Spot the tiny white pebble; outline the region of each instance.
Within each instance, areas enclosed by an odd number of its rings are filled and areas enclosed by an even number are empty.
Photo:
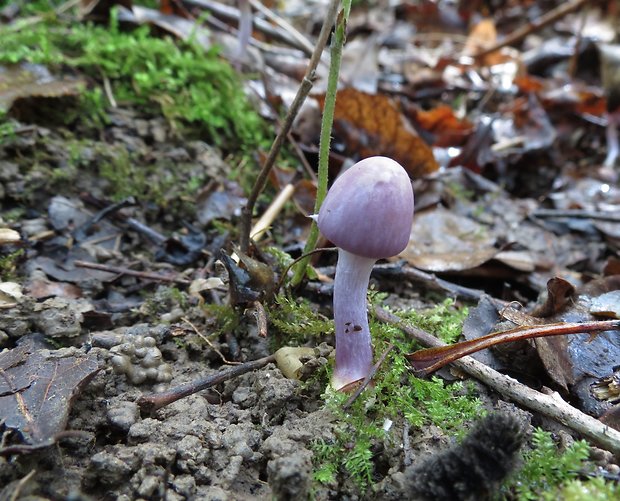
[[[393,421],[388,418],[386,418],[383,424],[383,430],[386,432],[388,432],[391,428],[393,424]]]

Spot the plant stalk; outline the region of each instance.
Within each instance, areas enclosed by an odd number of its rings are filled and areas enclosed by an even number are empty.
[[[259,196],[266,184],[271,170],[296,116],[312,87],[316,69],[319,63],[324,48],[332,30],[333,20],[341,0],[331,0],[326,13],[321,31],[304,77],[293,102],[273,143],[263,166],[255,182],[246,204],[242,211],[240,223],[240,248],[242,252],[247,254],[249,249],[253,210]]]
[[[338,16],[336,28],[331,47],[331,58],[321,126],[319,149],[317,194],[315,202],[314,213],[318,213],[327,193],[329,156],[338,82],[343,48],[346,38],[346,28],[351,6],[351,0],[343,0],[343,6]],[[305,276],[310,257],[302,260],[296,265],[291,283],[296,288]],[[304,249],[304,254],[310,253],[316,246],[319,236],[318,225],[313,221]]]

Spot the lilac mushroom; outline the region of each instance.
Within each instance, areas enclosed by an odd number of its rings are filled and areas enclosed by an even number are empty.
[[[402,166],[392,159],[378,156],[361,160],[336,179],[329,191],[320,209],[317,220],[318,226],[322,234],[339,248],[334,287],[333,301],[336,341],[336,360],[332,383],[335,389],[341,389],[367,376],[373,364],[371,337],[367,319],[366,294],[371,271],[376,260],[394,256],[403,251],[409,240],[413,219],[414,199],[411,181]]]

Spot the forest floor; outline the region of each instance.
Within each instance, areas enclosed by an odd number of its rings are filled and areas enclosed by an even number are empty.
[[[332,288],[336,257],[330,250],[314,255],[307,279],[293,288],[289,266],[301,254],[310,230],[316,187],[316,166],[328,49],[312,89],[253,213],[257,220],[280,194],[290,194],[247,253],[240,252],[242,208],[303,75],[328,2],[284,2],[279,14],[298,29],[270,21],[255,2],[230,2],[232,21],[218,2],[25,2],[0,0],[0,394],[0,499],[205,499],[617,499],[620,494],[619,342],[617,320],[620,315],[620,189],[605,130],[613,115],[620,64],[620,46],[613,45],[618,12],[614,2],[500,2],[493,10],[479,2],[457,9],[452,2],[353,2],[344,53],[329,166],[330,179],[359,158],[380,154],[398,159],[413,179],[416,212],[409,245],[397,258],[379,261],[372,274],[368,299],[377,372],[359,396],[333,391],[329,384],[333,362]],[[452,344],[504,331],[517,332],[515,342],[499,344],[423,377],[410,354],[438,341]],[[548,11],[557,19],[499,48],[499,41]],[[257,23],[248,40],[234,30],[250,4]],[[550,329],[555,334],[577,322],[570,334],[527,339],[521,334]],[[528,391],[557,409],[548,411],[515,394]],[[495,380],[473,375],[470,362],[498,374]],[[189,384],[183,398],[165,398]]]

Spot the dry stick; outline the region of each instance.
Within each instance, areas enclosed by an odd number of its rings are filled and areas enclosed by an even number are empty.
[[[226,381],[242,375],[248,372],[259,369],[275,361],[275,355],[271,355],[263,358],[241,364],[205,377],[174,387],[165,392],[142,396],[138,400],[138,404],[142,412],[149,414],[180,399],[209,388]]]
[[[92,269],[113,273],[129,275],[148,280],[177,283],[183,285],[188,285],[192,282],[186,279],[182,279],[177,277],[172,277],[150,272],[143,272],[121,267],[100,264],[76,260],[73,264],[77,267]]]
[[[574,209],[567,209],[563,210],[555,209],[538,209],[529,214],[533,217],[542,218],[569,218],[590,219],[620,223],[620,214],[616,213],[609,213],[597,211],[593,211]]]
[[[514,44],[520,41],[530,34],[556,21],[562,17],[582,7],[589,0],[573,0],[560,5],[539,18],[539,19],[520,28],[510,34],[495,44],[477,53],[474,57],[480,58],[506,46]]]
[[[301,50],[309,56],[310,54],[305,44],[301,43],[295,36],[279,27],[275,27],[268,21],[254,17],[252,21],[253,28],[274,39]],[[216,17],[231,22],[238,23],[241,16],[240,10],[234,7],[210,0],[183,0],[186,4],[199,7],[210,12]]]
[[[276,14],[265,6],[258,0],[249,0],[249,4],[255,9],[265,15],[266,18],[277,25],[290,35],[301,47],[304,47],[304,51],[307,55],[311,55],[314,48],[311,42],[306,37],[287,21]]]
[[[312,87],[316,69],[320,60],[333,26],[340,0],[331,0],[324,20],[322,28],[313,53],[310,59],[307,70],[293,102],[288,111],[281,128],[272,145],[267,158],[255,182],[246,204],[242,211],[240,237],[240,248],[242,252],[247,254],[249,250],[251,223],[253,209],[260,194],[265,186],[270,172],[295,118]]]
[[[251,229],[250,236],[256,242],[262,238],[270,227],[275,219],[280,213],[285,205],[292,197],[295,191],[295,186],[290,183],[285,185],[274,199],[267,209]]]
[[[534,390],[510,377],[500,373],[480,362],[470,357],[465,357],[452,363],[455,367],[476,378],[502,395],[525,407],[557,420],[573,430],[588,438],[598,445],[620,456],[620,431],[609,427],[598,420],[578,410],[563,400],[557,392],[547,394]],[[395,325],[422,344],[431,347],[446,346],[443,342],[423,330],[405,324],[402,319],[382,308],[376,307],[375,312],[376,316],[382,321]]]

